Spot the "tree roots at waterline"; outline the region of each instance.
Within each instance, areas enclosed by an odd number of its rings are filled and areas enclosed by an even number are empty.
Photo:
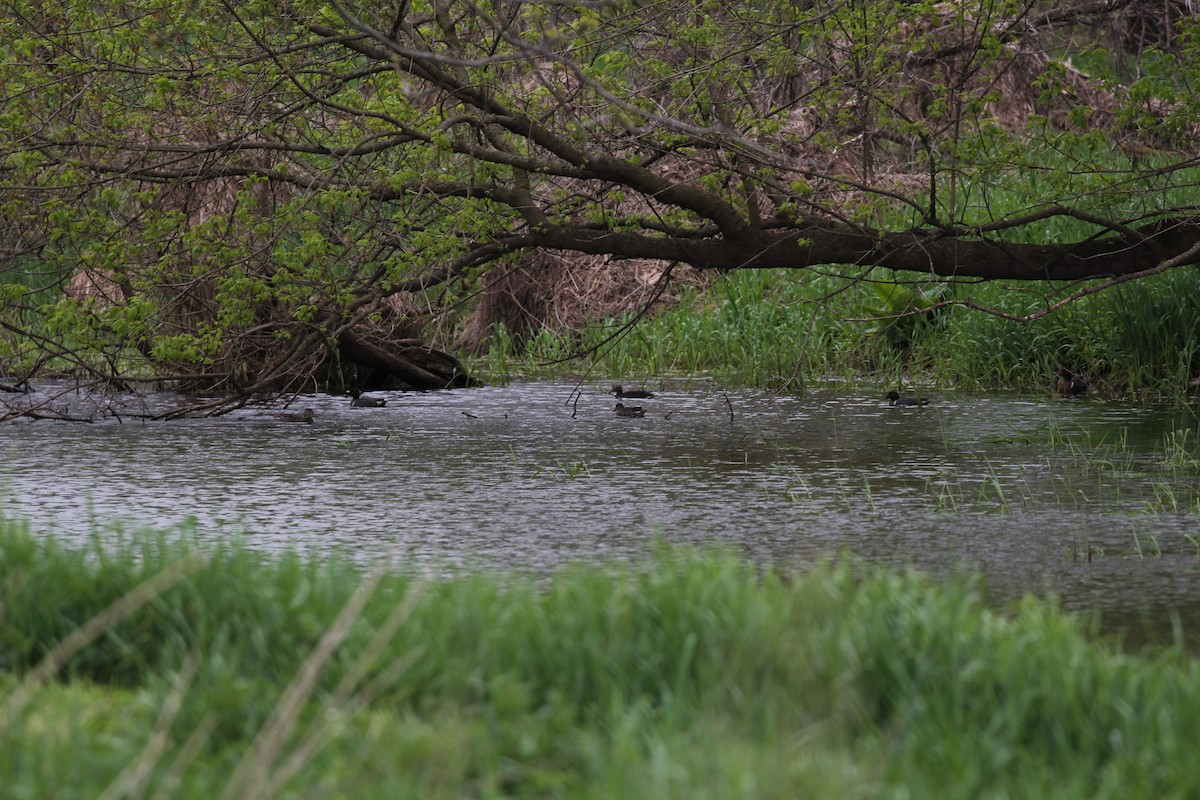
[[[350,386],[366,389],[405,389],[430,390],[476,386],[480,383],[469,375],[457,357],[428,345],[418,338],[391,335],[377,327],[355,327],[345,326],[331,336],[324,331],[314,331],[291,346],[262,351],[257,380],[249,380],[246,374],[238,375],[236,367],[230,372],[226,394],[216,399],[189,402],[162,416],[169,418],[201,412],[218,414],[246,404],[252,398],[266,393],[270,395],[322,390],[341,391]],[[184,388],[199,390],[203,386],[193,385]]]
[[[70,349],[68,345],[45,340],[46,351],[23,375],[3,383],[10,396],[0,404],[0,420],[20,418],[91,422],[110,416],[122,416],[111,400],[112,394],[170,390],[182,393],[183,400],[164,412],[143,415],[165,420],[198,414],[220,415],[252,403],[270,402],[278,397],[318,391],[341,392],[348,388],[433,390],[479,386],[456,356],[438,349],[412,335],[417,325],[398,314],[390,324],[358,319],[335,326],[331,312],[325,325],[301,326],[264,320],[251,329],[233,334],[226,330],[221,352],[204,367],[155,359],[155,348],[135,338],[127,341],[124,354],[96,361]],[[73,379],[71,386],[47,393],[33,391],[38,389],[36,377]],[[68,396],[88,395],[87,412],[80,413]],[[141,369],[130,372],[129,362],[141,360]]]

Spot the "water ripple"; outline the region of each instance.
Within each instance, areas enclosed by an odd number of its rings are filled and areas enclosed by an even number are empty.
[[[752,391],[724,393],[697,381],[657,387],[642,419],[616,418],[606,382],[581,388],[558,382],[532,382],[467,391],[386,394],[386,409],[350,409],[346,398],[316,395],[297,398],[291,408],[313,407],[317,421],[310,425],[279,422],[268,408],[248,408],[220,418],[153,423],[124,416],[90,425],[44,422],[0,425],[0,501],[7,512],[66,538],[92,536],[98,519],[165,528],[193,519],[199,536],[220,537],[237,531],[262,549],[345,550],[367,558],[399,547],[420,562],[544,570],[572,559],[634,558],[654,539],[730,545],[757,557],[796,563],[845,549],[881,562],[949,569],[965,562],[985,571],[992,592],[1002,598],[1052,588],[1068,606],[1099,606],[1115,616],[1146,607],[1200,614],[1195,508],[1200,491],[1196,470],[1167,469],[1161,449],[1169,431],[1191,430],[1195,422],[1173,412],[1098,402],[996,395],[939,395],[928,408],[891,409],[877,396],[816,390],[794,397]],[[151,414],[179,400],[165,395],[136,403]]]

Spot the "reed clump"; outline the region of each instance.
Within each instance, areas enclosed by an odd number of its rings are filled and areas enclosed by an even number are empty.
[[[536,582],[521,577],[474,574],[429,580],[391,564],[364,570],[342,560],[260,556],[233,543],[204,547],[154,536],[133,537],[124,546],[69,550],[8,522],[0,523],[0,764],[6,797],[606,797],[985,796],[1132,797],[1185,796],[1200,780],[1192,749],[1200,733],[1200,670],[1178,646],[1132,655],[1098,641],[1079,620],[1033,598],[1002,612],[987,608],[978,584],[832,561],[803,571],[764,570],[728,554],[657,547],[640,566],[575,566]]]

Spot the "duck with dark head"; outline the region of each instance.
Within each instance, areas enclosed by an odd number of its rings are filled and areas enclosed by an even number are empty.
[[[930,401],[925,397],[920,397],[904,396],[894,390],[887,393],[885,397],[889,402],[889,406],[896,407],[912,407],[928,405]]]
[[[1087,392],[1089,387],[1086,381],[1066,368],[1063,368],[1059,373],[1056,383],[1057,391],[1064,396],[1074,396],[1083,394]]]
[[[362,394],[357,388],[348,390],[352,399],[351,403],[351,407],[364,408],[384,407],[386,404],[386,399]]]

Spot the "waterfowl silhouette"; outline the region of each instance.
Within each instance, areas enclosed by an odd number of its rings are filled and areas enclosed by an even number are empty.
[[[634,389],[626,391],[621,385],[614,385],[609,392],[614,394],[619,399],[627,398],[638,399],[645,399],[655,397],[652,392],[642,389]]]
[[[1083,394],[1087,392],[1089,388],[1087,382],[1070,371],[1064,368],[1060,372],[1056,382],[1056,387],[1059,393],[1064,396],[1070,396]]]
[[[615,411],[616,415],[622,417],[644,417],[645,413],[644,409],[639,406],[630,406],[628,407],[619,402],[616,404]]]
[[[895,407],[904,407],[921,406],[929,404],[928,398],[920,397],[901,396],[898,392],[893,390],[888,392],[885,398],[889,401],[889,405]]]
[[[307,407],[302,413],[294,412],[283,412],[275,414],[275,418],[281,421],[287,422],[308,423],[312,423],[315,417],[313,409]]]
[[[386,399],[364,395],[357,389],[352,389],[348,392],[352,398],[351,407],[382,407],[386,405]]]

